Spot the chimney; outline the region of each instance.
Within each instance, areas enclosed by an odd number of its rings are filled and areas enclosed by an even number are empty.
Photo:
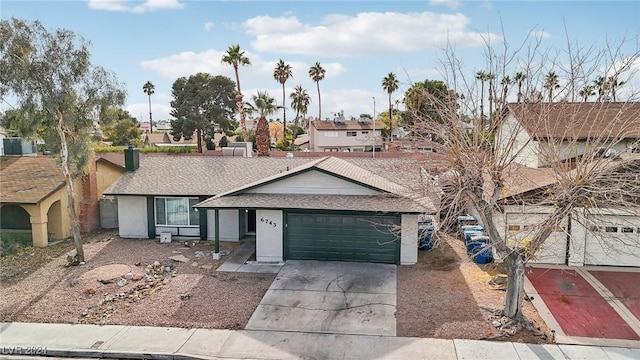
[[[128,148],[124,150],[125,164],[125,170],[128,171],[135,171],[139,166],[139,150],[131,145],[130,144]]]

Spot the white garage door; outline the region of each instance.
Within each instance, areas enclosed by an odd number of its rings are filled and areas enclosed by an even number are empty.
[[[634,216],[610,215],[599,215],[591,222],[598,225],[592,226],[590,230],[586,232],[585,253],[585,265],[637,266],[640,266],[640,217]]]

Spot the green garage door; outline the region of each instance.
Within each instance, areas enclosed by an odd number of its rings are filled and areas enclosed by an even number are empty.
[[[286,220],[285,259],[295,259],[369,262],[398,264],[400,256],[400,216],[364,214],[356,215],[349,213],[295,213],[289,212],[285,214]]]

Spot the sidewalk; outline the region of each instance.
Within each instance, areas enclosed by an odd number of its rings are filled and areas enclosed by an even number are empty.
[[[640,349],[571,345],[544,345],[468,340],[457,340],[326,334],[266,331],[193,329],[109,325],[81,325],[25,323],[0,323],[0,358],[14,358],[18,355],[40,355],[65,357],[138,359],[142,358],[165,359],[385,359],[508,359],[640,359]]]

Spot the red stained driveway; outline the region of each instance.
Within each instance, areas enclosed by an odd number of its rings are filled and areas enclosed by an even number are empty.
[[[631,340],[640,340],[640,335],[635,331],[629,322],[638,324],[640,316],[640,272],[601,271],[585,270],[578,271],[569,269],[530,267],[526,269],[526,275],[538,294],[545,304],[566,336]],[[626,318],[617,311],[603,296],[607,290],[623,304],[636,319]],[[599,293],[594,286],[603,287]]]

